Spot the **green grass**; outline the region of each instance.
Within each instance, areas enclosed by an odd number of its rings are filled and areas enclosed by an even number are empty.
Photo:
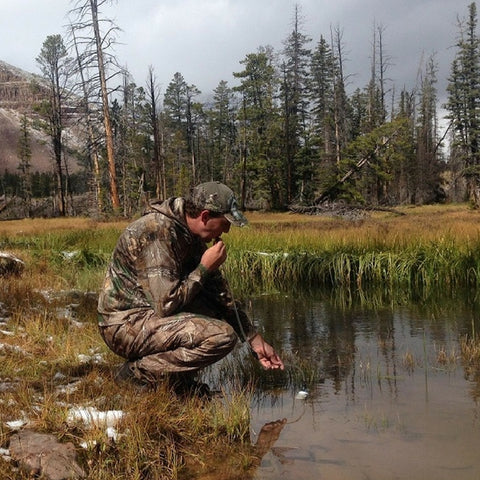
[[[319,244],[309,249],[283,248],[281,252],[265,248],[261,250],[246,250],[241,244],[230,247],[228,260],[224,268],[227,276],[235,289],[246,291],[265,290],[263,291],[281,290],[285,287],[312,285],[328,287],[368,288],[377,285],[387,286],[392,289],[438,288],[477,287],[480,274],[480,240],[466,242],[462,239],[452,239],[422,242],[421,240],[399,247],[395,245],[386,246],[382,249],[365,244],[332,247],[325,244]]]
[[[367,219],[360,223],[350,222],[340,219],[317,218],[280,215],[253,215],[250,226],[240,230],[232,230],[226,239],[229,255],[224,269],[233,289],[241,291],[268,291],[281,290],[286,287],[315,285],[329,287],[343,287],[363,289],[378,285],[386,286],[392,289],[407,289],[455,288],[461,286],[477,286],[480,274],[480,217],[478,212],[459,207],[411,209],[402,217],[385,214]]]

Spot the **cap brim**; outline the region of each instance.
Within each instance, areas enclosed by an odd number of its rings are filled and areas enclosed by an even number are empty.
[[[229,222],[235,226],[240,227],[242,227],[248,224],[248,221],[240,211],[236,210],[228,213],[225,213],[224,216]]]

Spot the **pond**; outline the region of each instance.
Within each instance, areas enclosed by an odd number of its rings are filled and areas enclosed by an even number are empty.
[[[302,394],[297,383],[286,388],[275,388],[275,379],[270,388],[260,388],[254,395],[251,416],[252,443],[256,442],[263,425],[281,420],[253,478],[258,479],[350,479],[434,479],[457,480],[477,478],[480,467],[480,408],[478,402],[480,390],[480,374],[469,370],[462,360],[460,343],[465,336],[478,330],[478,304],[474,294],[451,295],[417,299],[387,299],[377,296],[351,298],[347,295],[318,293],[265,296],[251,301],[251,312],[266,337],[278,349],[320,369],[321,377]]]

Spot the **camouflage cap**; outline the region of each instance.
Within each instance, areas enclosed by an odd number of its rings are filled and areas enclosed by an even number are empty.
[[[233,192],[229,187],[217,181],[202,183],[194,188],[191,195],[191,199],[196,206],[203,209],[222,214],[232,224],[240,227],[246,225],[248,222],[244,215],[239,211],[237,201]]]

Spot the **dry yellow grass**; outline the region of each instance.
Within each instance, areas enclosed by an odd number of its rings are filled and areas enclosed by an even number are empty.
[[[72,441],[77,449],[77,457],[87,471],[90,480],[103,480],[143,478],[181,479],[192,478],[188,471],[198,471],[215,457],[238,474],[229,478],[240,478],[251,462],[250,447],[248,440],[250,395],[248,391],[233,394],[229,403],[220,398],[206,402],[194,396],[190,398],[177,398],[164,384],[157,391],[139,393],[133,386],[125,385],[118,387],[112,379],[121,359],[108,350],[100,336],[96,325],[95,304],[93,300],[76,308],[79,315],[77,321],[63,314],[65,304],[72,304],[69,296],[49,302],[27,283],[18,280],[0,278],[0,300],[8,299],[6,306],[10,318],[0,331],[0,360],[2,364],[0,375],[0,448],[7,449],[10,436],[16,432],[7,422],[24,422],[24,428],[52,434],[62,441]],[[108,437],[105,425],[97,425],[80,420],[74,421],[68,420],[70,412],[92,408],[100,412],[123,411],[122,421],[114,426],[118,436],[115,441]],[[18,472],[15,464],[0,457],[0,478],[31,479],[31,474]]]
[[[113,228],[121,228],[127,225],[128,221],[124,219],[120,220],[100,222],[88,218],[80,217],[68,217],[64,218],[60,218],[46,219],[40,218],[0,221],[0,235],[39,235],[49,233],[57,233],[61,231],[83,230]]]
[[[399,207],[394,210],[403,215],[387,212],[370,212],[368,216],[356,222],[327,216],[316,216],[285,213],[268,213],[248,212],[247,217],[252,228],[260,230],[268,230],[274,235],[290,230],[300,229],[304,235],[312,234],[323,237],[327,237],[334,241],[354,243],[373,238],[383,239],[387,242],[414,238],[419,237],[426,241],[433,240],[447,236],[462,239],[475,239],[479,237],[480,229],[480,212],[472,209],[467,204],[454,204],[452,205],[430,205],[418,207]]]
[[[404,215],[385,212],[371,212],[364,219],[354,222],[335,217],[316,215],[303,215],[290,213],[246,212],[251,229],[276,233],[301,230],[319,235],[331,235],[340,239],[347,237],[352,241],[375,235],[393,238],[422,235],[423,238],[436,238],[447,235],[466,238],[476,238],[480,231],[480,211],[472,210],[467,204],[453,204],[451,205],[436,205],[416,207],[399,207],[394,210]],[[123,230],[130,220],[125,219],[98,221],[82,217],[69,217],[50,219],[28,219],[4,221],[0,222],[0,235],[39,235],[73,230],[110,229]],[[238,233],[237,229],[233,228],[230,234]],[[355,232],[354,238],[351,232]]]

